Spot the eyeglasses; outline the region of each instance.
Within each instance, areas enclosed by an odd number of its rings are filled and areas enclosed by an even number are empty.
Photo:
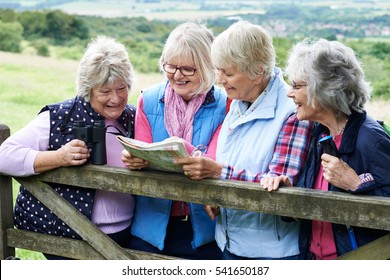
[[[292,89],[294,90],[298,90],[302,88],[302,87],[306,87],[308,85],[306,84],[296,84],[294,81],[292,84]]]
[[[194,75],[197,69],[193,67],[187,66],[183,66],[179,67],[176,65],[164,63],[163,66],[164,71],[170,74],[175,74],[178,69],[182,75],[186,76],[190,76]]]

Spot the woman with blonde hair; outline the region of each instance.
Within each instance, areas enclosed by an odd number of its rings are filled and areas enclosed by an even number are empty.
[[[213,85],[215,81],[215,72],[211,59],[210,48],[214,38],[212,32],[203,25],[189,22],[180,25],[171,32],[165,44],[160,60],[160,69],[165,72],[167,80],[143,91],[138,100],[135,128],[136,139],[148,142],[156,142],[161,141],[171,136],[177,136],[187,141],[187,146],[190,153],[198,146],[207,151],[207,156],[215,158],[216,141],[218,136],[219,128],[226,114],[226,93],[220,88]],[[131,243],[132,248],[155,253],[159,253],[189,259],[219,259],[221,255],[214,238],[215,222],[209,219],[203,205],[147,197],[137,197],[136,212],[132,230],[133,237]],[[139,169],[148,167],[148,162],[138,158],[134,157],[124,150],[121,157],[129,169]]]

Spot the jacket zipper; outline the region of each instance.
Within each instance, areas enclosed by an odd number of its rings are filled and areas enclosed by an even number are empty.
[[[280,226],[278,218],[278,216],[276,216],[274,217],[275,221],[275,228],[276,236],[279,242],[281,240],[280,231]]]
[[[226,221],[225,236],[227,244],[226,246],[228,250],[229,248],[230,250],[230,240],[228,232],[228,213],[227,209],[223,209],[225,210]]]

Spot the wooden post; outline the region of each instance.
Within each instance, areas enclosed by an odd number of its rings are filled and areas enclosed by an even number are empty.
[[[74,207],[62,197],[52,188],[48,185],[42,182],[29,178],[21,177],[16,179],[22,185],[35,197],[44,204],[55,214],[74,230],[86,241],[107,259],[114,260],[122,260],[135,259],[137,257],[127,252],[114,241],[100,230]]]
[[[15,248],[8,247],[7,240],[6,230],[9,228],[13,228],[14,224],[13,219],[13,202],[12,181],[11,177],[2,175],[0,173],[0,259],[5,259],[10,256],[15,256]],[[0,124],[0,146],[4,141],[4,140],[10,136],[10,129],[6,125]],[[0,157],[0,161],[2,160]]]

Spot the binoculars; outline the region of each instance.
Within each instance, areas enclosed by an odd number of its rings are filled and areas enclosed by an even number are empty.
[[[84,141],[87,145],[90,151],[90,157],[87,162],[97,165],[103,165],[107,163],[106,150],[106,129],[104,120],[99,120],[95,121],[93,125],[85,125],[85,121],[75,121],[73,125],[73,130],[74,138]]]

